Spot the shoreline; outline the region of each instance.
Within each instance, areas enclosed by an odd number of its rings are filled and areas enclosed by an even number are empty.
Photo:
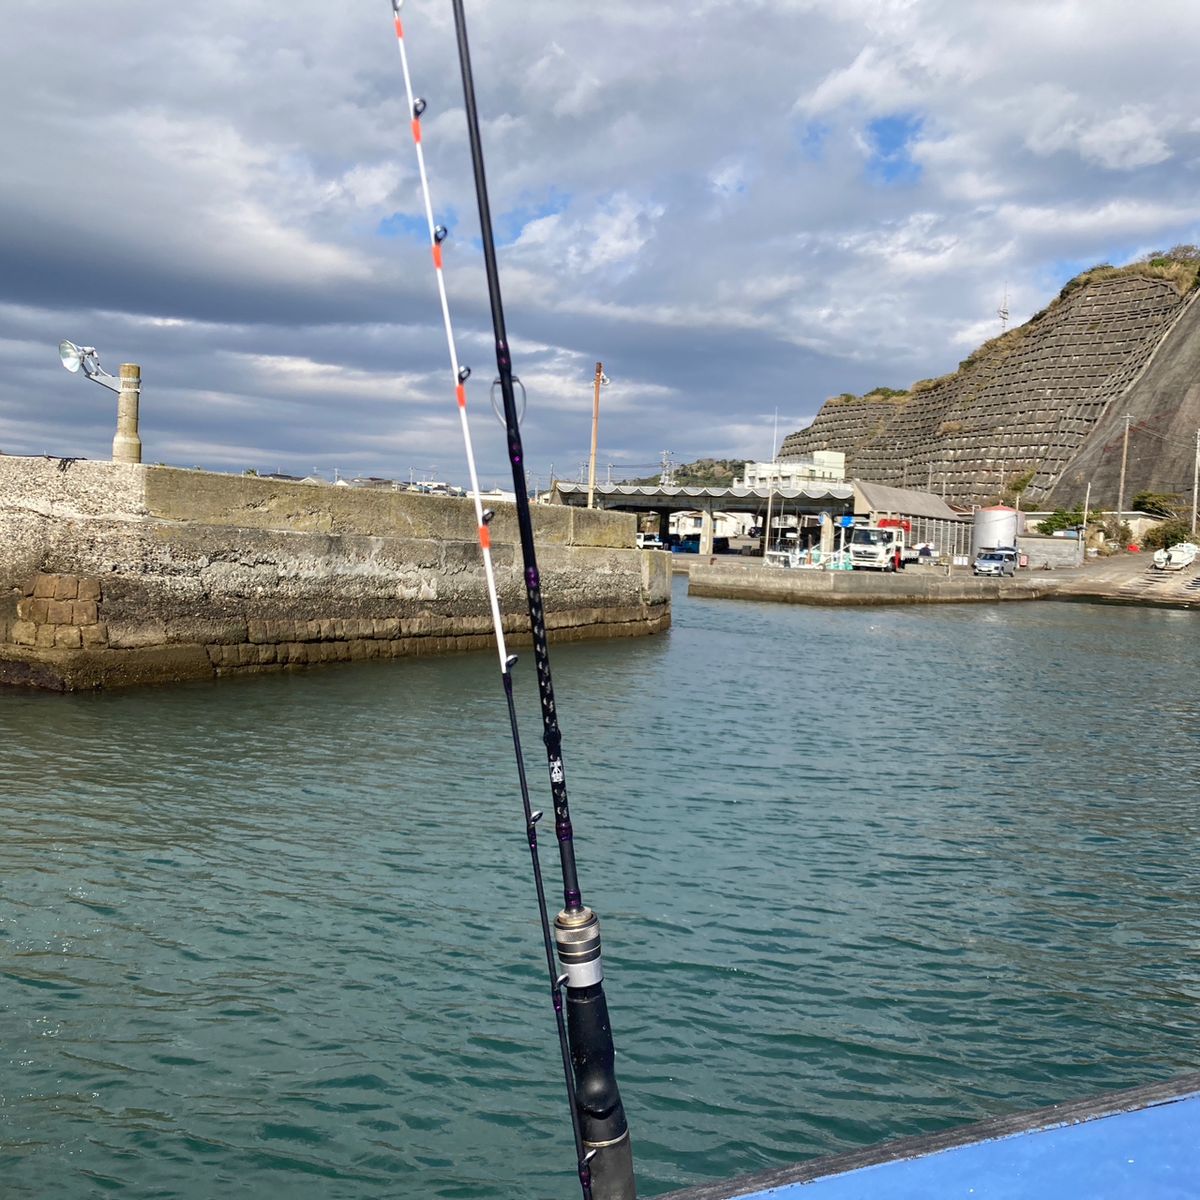
[[[762,566],[758,560],[740,560],[734,556],[672,556],[671,572],[688,576],[688,594],[708,598],[737,599],[841,607],[867,607],[938,603],[988,603],[1051,600],[1184,610],[1200,608],[1200,571],[1166,572],[1154,570],[1146,554],[1123,554],[1074,568],[1020,571],[1009,579],[976,578],[966,569],[916,565],[896,574],[861,571],[821,571],[789,570]]]

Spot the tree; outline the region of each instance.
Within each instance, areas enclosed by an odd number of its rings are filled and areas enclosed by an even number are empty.
[[[1083,515],[1082,504],[1071,510],[1057,509],[1048,517],[1042,519],[1038,526],[1040,533],[1047,534],[1078,528],[1083,522]]]
[[[1179,517],[1173,517],[1147,530],[1142,540],[1143,546],[1148,549],[1164,549],[1179,543],[1192,540],[1191,526],[1190,521]]]
[[[1169,518],[1177,517],[1180,513],[1180,500],[1177,494],[1159,493],[1144,491],[1134,495],[1130,502],[1133,509],[1151,515]]]

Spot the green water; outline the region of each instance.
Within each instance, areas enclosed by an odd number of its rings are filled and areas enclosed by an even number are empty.
[[[643,1195],[1195,1069],[1200,1061],[1197,850],[1200,725],[1195,614],[1050,604],[841,611],[688,599],[677,590],[674,630],[657,639],[559,647],[553,652],[584,893],[604,920],[608,993]],[[0,1193],[6,1197],[567,1199],[577,1193],[495,658],[485,654],[96,696],[0,695]],[[532,777],[546,806],[530,664],[519,665]]]

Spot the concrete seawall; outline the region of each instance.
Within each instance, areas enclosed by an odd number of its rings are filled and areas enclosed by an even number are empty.
[[[830,572],[768,568],[739,561],[706,560],[674,555],[673,570],[689,575],[689,595],[832,606],[872,606],[929,603],[959,603],[1040,600],[1078,601],[1180,609],[1200,609],[1200,569],[1174,573],[1153,570],[1149,555],[1120,555],[1078,567],[1054,570],[1022,570],[1012,579],[977,578],[962,570],[947,575],[942,568],[916,566],[895,575],[872,572]]]
[[[472,504],[462,500],[398,492],[377,492],[137,465],[0,457],[0,682],[69,690],[291,668],[330,662],[484,648],[493,642]],[[662,556],[633,549],[634,519],[627,515],[539,505],[534,517],[548,626],[554,640],[649,634],[669,627],[670,572]],[[506,630],[520,644],[527,626],[514,506],[497,504],[491,534]]]
[[[719,561],[713,564],[689,563],[689,595],[720,598],[732,598],[816,605],[864,606],[1044,599],[1050,592],[1048,582],[1031,575],[1019,580],[978,578],[956,574],[949,577],[939,568],[915,567],[897,574],[857,571],[790,570],[766,567],[723,566]]]

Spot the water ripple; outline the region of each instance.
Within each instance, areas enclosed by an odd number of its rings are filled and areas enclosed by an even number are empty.
[[[1194,1069],[1200,926],[1195,863],[1200,704],[1189,654],[1195,615],[1050,605],[841,613],[677,597],[676,625],[666,638],[556,649],[555,664],[583,881],[605,924],[609,994],[643,1194]],[[0,695],[3,842],[0,846],[0,1164],[7,1196],[221,1197],[512,1199],[573,1195],[569,1142],[512,765],[491,658],[483,655],[98,696]],[[521,677],[525,742],[539,746],[532,679]],[[528,767],[540,791],[544,769],[533,750]]]

